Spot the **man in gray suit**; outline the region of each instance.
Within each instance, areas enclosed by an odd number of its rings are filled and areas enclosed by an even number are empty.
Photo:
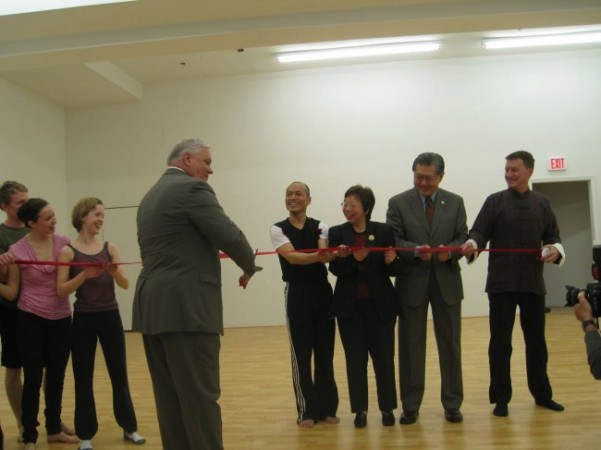
[[[396,278],[395,287],[400,299],[400,314],[398,330],[400,393],[403,410],[400,421],[403,426],[417,422],[425,387],[425,363],[428,305],[431,305],[441,373],[441,399],[447,421],[454,423],[464,421],[460,409],[463,399],[461,355],[461,303],[463,292],[459,262],[461,256],[458,252],[436,251],[436,247],[458,247],[467,240],[466,214],[463,200],[459,195],[437,188],[444,176],[444,159],[437,153],[422,153],[414,161],[412,168],[414,175],[414,188],[392,197],[388,202],[387,223],[391,224],[394,230],[397,247],[414,250],[397,252],[401,261],[400,271]]]
[[[238,282],[244,289],[256,270],[253,251],[242,232],[227,216],[218,202],[214,192],[207,182],[209,175],[213,173],[210,147],[200,140],[188,139],[177,144],[169,155],[167,170],[141,201],[137,216],[138,237],[143,267],[137,283],[133,307],[133,329],[142,332],[146,355],[152,379],[163,450],[214,450],[223,448],[221,412],[218,400],[220,395],[219,374],[220,336],[223,332],[220,249],[225,253],[244,271]]]

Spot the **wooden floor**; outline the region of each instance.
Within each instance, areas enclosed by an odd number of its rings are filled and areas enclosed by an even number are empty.
[[[353,427],[353,416],[350,412],[342,347],[337,341],[335,367],[340,397],[339,415],[342,421],[339,425],[319,424],[313,429],[300,429],[295,425],[296,415],[290,372],[288,339],[285,327],[227,329],[222,342],[222,407],[225,447],[230,450],[259,449],[264,450],[303,449],[319,450],[382,449],[404,448],[415,449],[581,449],[598,448],[601,437],[601,382],[593,379],[587,367],[582,333],[569,308],[557,308],[547,315],[547,339],[550,355],[549,372],[554,391],[554,398],[565,405],[566,411],[558,413],[536,407],[526,387],[523,342],[518,320],[514,336],[514,349],[512,373],[514,389],[509,418],[497,418],[491,414],[492,409],[488,402],[488,367],[487,362],[488,318],[466,318],[463,322],[463,361],[465,400],[462,409],[465,419],[460,425],[445,422],[439,398],[439,378],[436,348],[431,328],[429,332],[426,393],[418,422],[410,426],[382,427],[377,409],[373,373],[370,381],[370,401],[373,409],[368,415],[368,427],[358,430]],[[142,450],[161,450],[151,385],[139,333],[127,333],[128,361],[131,388],[139,423],[139,432],[148,439]],[[110,387],[103,361],[99,358],[96,371],[96,389],[100,428],[93,442],[95,449],[130,450],[137,447],[123,441],[121,432],[112,415]],[[0,415],[5,435],[5,449],[19,449],[23,446],[16,443],[17,433],[15,422],[5,399],[0,405]],[[73,381],[69,367],[63,403],[63,420],[73,424]],[[77,445],[47,444],[42,425],[37,449],[75,450]]]

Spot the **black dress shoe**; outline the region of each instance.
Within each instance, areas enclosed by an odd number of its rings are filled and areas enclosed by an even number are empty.
[[[402,425],[407,425],[412,424],[416,422],[419,414],[418,411],[413,411],[407,410],[402,412],[399,422]]]
[[[366,412],[357,412],[354,420],[354,424],[355,428],[363,428],[366,426],[367,422],[367,417]]]
[[[546,400],[538,401],[535,401],[536,405],[555,411],[560,412],[565,410],[564,406],[550,399]]]
[[[500,402],[498,403],[497,403],[493,411],[493,414],[498,417],[507,417],[508,415],[508,405],[509,404]]]
[[[396,421],[394,414],[390,411],[382,411],[382,424],[385,426],[393,426],[395,423],[395,419]]]
[[[458,423],[463,422],[463,416],[459,409],[445,409],[445,417],[448,422],[453,423]]]

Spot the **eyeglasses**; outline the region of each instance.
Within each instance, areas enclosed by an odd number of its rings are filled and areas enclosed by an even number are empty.
[[[340,204],[343,209],[356,209],[360,207],[361,205],[354,203],[349,203],[343,202]]]
[[[414,174],[414,181],[419,182],[424,182],[428,184],[434,183],[437,178],[437,176],[430,175],[426,175]]]

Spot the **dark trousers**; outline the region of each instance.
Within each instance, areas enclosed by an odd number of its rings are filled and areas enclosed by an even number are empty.
[[[220,396],[219,371],[220,336],[216,333],[184,332],[143,335],[144,346],[152,380],[163,450],[223,450],[221,410],[218,401]]]
[[[525,293],[502,293],[498,294],[489,294],[490,313],[489,318],[490,333],[489,354],[490,379],[489,398],[491,403],[507,403],[511,400],[512,392],[510,369],[510,362],[512,351],[512,335],[517,305],[520,309],[520,321],[524,336],[526,355],[526,363],[528,386],[533,397],[538,401],[544,401],[552,398],[552,391],[547,372],[548,353],[545,338],[545,305],[544,296]]]
[[[20,347],[17,329],[18,329],[18,310],[0,304],[0,335],[2,352],[1,353],[1,363],[3,367],[14,369],[22,368],[23,365],[20,353]]]
[[[91,440],[98,430],[98,426],[93,388],[93,380],[96,350],[98,340],[101,346],[112,386],[113,398],[113,412],[118,424],[126,431],[130,433],[137,430],[137,423],[129,388],[128,381],[124,332],[119,310],[85,313],[75,312],[73,317],[71,346],[73,371],[75,382],[75,426],[78,437],[85,440]]]
[[[37,427],[39,424],[38,420],[40,392],[45,367],[46,373],[45,399],[46,403],[45,414],[47,435],[56,434],[61,431],[61,415],[64,378],[70,351],[70,341],[71,317],[55,320],[44,319],[36,315],[20,311],[18,328],[23,364],[24,379],[22,401],[22,414],[23,438],[25,443],[36,442],[38,437]]]
[[[338,319],[338,325],[342,343],[345,351],[347,375],[351,408],[351,412],[356,413],[368,410],[368,382],[367,369],[369,355],[371,357],[376,378],[379,411],[391,411],[397,408],[396,388],[394,362],[394,334],[395,320],[385,323],[380,320],[373,300],[369,299],[357,300],[356,309],[349,318]]]
[[[329,315],[332,295],[331,285],[327,284],[313,284],[288,282],[285,289],[287,322],[291,349],[292,376],[299,421],[307,419],[319,420],[329,416],[335,416],[338,408],[338,392],[334,376],[333,361],[335,334],[335,319]],[[312,370],[312,358],[314,363],[314,370]]]

